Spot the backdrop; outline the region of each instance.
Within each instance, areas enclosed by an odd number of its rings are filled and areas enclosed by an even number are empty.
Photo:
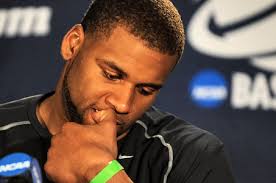
[[[169,79],[167,84],[160,94],[156,104],[159,108],[175,114],[190,122],[215,134],[223,140],[237,183],[276,183],[276,136],[274,132],[276,128],[276,39],[276,0],[268,0],[175,0],[174,2],[181,13],[185,24],[187,41],[183,58]],[[0,102],[3,102],[35,94],[47,92],[53,90],[63,64],[59,52],[60,43],[63,35],[74,23],[79,23],[89,3],[88,0],[77,1],[73,0],[0,0]]]

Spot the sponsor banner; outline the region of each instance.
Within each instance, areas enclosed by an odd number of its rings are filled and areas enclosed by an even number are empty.
[[[195,11],[190,15],[187,30],[188,43],[191,47],[193,52],[199,53],[202,57],[196,62],[205,62],[215,69],[218,65],[231,67],[221,69],[230,84],[228,91],[230,93],[229,97],[228,110],[235,109],[266,110],[275,110],[275,88],[276,82],[274,72],[276,72],[276,41],[275,43],[276,36],[273,32],[273,27],[276,27],[276,2],[268,0],[266,1],[257,1],[254,3],[250,0],[246,0],[241,3],[235,3],[227,1],[211,0],[203,1],[191,1],[192,5],[196,6]],[[215,97],[210,94],[210,99]],[[203,69],[199,67],[197,72]],[[205,93],[213,92],[209,90]]]
[[[79,23],[88,5],[89,1],[81,1],[77,3],[74,1],[68,1],[62,0],[58,1],[44,0],[1,0],[0,7],[0,47],[1,51],[0,80],[0,102],[4,102],[39,93],[43,93],[54,89],[57,78],[63,65],[63,62],[59,53],[61,40],[66,31],[74,24]]]
[[[48,6],[39,6],[37,7],[31,6],[27,7],[14,7],[7,9],[1,8],[0,11],[0,39],[1,37],[10,38],[18,37],[41,36],[46,36],[50,34],[51,28],[52,8]]]

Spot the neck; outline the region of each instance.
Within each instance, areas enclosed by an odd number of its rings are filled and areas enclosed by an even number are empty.
[[[45,99],[41,104],[37,106],[36,113],[37,116],[40,123],[44,126],[46,126],[49,131],[52,135],[54,135],[60,132],[61,128],[66,121],[68,121],[65,117],[64,113],[62,109],[61,103],[59,102],[57,94],[55,92],[55,94]]]

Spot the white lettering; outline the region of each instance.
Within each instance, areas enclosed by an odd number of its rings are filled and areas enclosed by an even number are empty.
[[[0,173],[5,172],[12,171],[20,169],[29,168],[30,166],[30,161],[25,161],[21,162],[13,163],[5,165],[0,165]]]
[[[213,100],[218,100],[225,99],[227,95],[227,89],[223,86],[197,86],[199,87],[195,87],[192,92],[193,97],[197,98],[195,99]]]
[[[256,74],[253,78],[249,75],[245,73],[239,72],[233,74],[232,81],[232,86],[231,105],[235,108],[237,109],[248,108],[252,110],[256,110],[260,109],[265,110],[276,110],[276,98],[272,96],[275,96],[276,96],[276,75],[272,75],[270,79],[270,80],[264,75],[266,74],[260,73]],[[271,93],[272,90],[273,95]]]
[[[0,37],[4,34],[6,21],[7,21],[7,14],[8,14],[6,10],[1,10],[0,8]]]
[[[235,73],[234,72],[232,79],[232,93],[231,102],[233,107],[236,108],[243,108],[247,106],[248,104],[249,98],[248,94],[250,89],[251,83],[251,79],[247,74],[239,72]]]
[[[258,73],[255,77],[254,81],[252,84],[252,88],[251,95],[250,99],[249,106],[251,109],[255,110],[259,107],[265,110],[269,109],[270,107],[270,101],[271,97],[270,96],[268,83],[264,74]]]
[[[2,9],[0,9],[0,37],[4,37],[11,38],[18,36],[20,37],[35,36],[45,36],[49,34],[50,30],[50,22],[52,15],[52,10],[51,8],[46,6],[41,6],[43,7],[26,7],[22,8],[18,7],[12,8],[8,10]]]
[[[270,83],[271,89],[274,96],[276,96],[276,78],[276,74],[275,74],[271,76]],[[276,97],[272,100],[271,99],[271,104],[274,109],[276,109]]]

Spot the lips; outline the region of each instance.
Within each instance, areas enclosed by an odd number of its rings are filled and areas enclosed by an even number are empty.
[[[117,119],[116,121],[116,125],[120,126],[124,124],[125,123],[121,120]],[[95,107],[92,107],[93,112],[98,112],[102,110]]]
[[[97,108],[92,108],[94,112],[97,112],[101,110],[95,109]]]

